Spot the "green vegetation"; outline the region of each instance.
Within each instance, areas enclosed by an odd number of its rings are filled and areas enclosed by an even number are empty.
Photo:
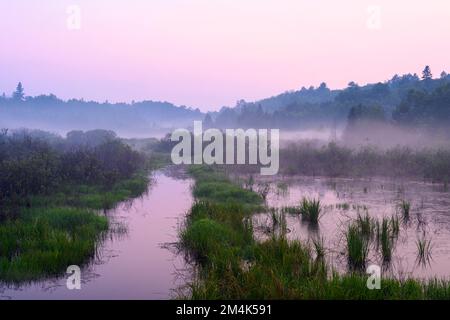
[[[394,238],[392,234],[392,230],[389,219],[385,218],[383,218],[381,225],[381,235],[380,239],[381,243],[381,252],[383,260],[383,262],[387,262],[391,261],[392,255],[393,244],[393,240]]]
[[[59,139],[40,133],[40,137],[23,133],[8,134],[5,129],[0,136],[0,282],[19,283],[60,275],[70,264],[84,265],[93,257],[109,226],[107,218],[99,214],[98,209],[111,209],[119,202],[142,194],[147,188],[148,181],[145,160],[142,156],[125,145],[110,132],[98,131],[85,133],[75,132],[69,133],[66,139]]]
[[[18,282],[29,281],[46,277],[58,275],[70,265],[83,265],[88,259],[93,257],[97,247],[97,243],[108,228],[107,218],[99,216],[93,212],[85,209],[57,208],[39,208],[24,210],[20,219],[13,221],[8,221],[0,225],[0,280],[4,282]]]
[[[323,241],[316,239],[312,248],[307,244],[297,241],[288,241],[283,234],[261,242],[254,239],[251,216],[261,206],[261,199],[247,190],[238,188],[227,178],[225,174],[210,167],[191,167],[191,173],[195,179],[194,195],[202,197],[192,206],[180,236],[183,247],[198,264],[199,274],[190,284],[191,291],[189,297],[193,299],[437,299],[450,298],[450,282],[434,280],[426,282],[410,279],[405,281],[383,278],[381,284],[381,290],[368,290],[366,284],[368,279],[364,274],[357,272],[342,275],[336,274],[323,258],[326,254]],[[361,265],[367,260],[368,234],[375,235],[376,222],[372,220],[368,228],[368,217],[361,217],[360,222],[354,222],[349,227],[347,238],[353,261]],[[219,190],[207,192],[205,186],[216,185]],[[279,221],[280,216],[276,215],[272,221]],[[230,189],[236,197],[230,198]]]
[[[32,207],[39,206],[68,206],[80,208],[102,209],[104,210],[111,209],[119,202],[141,195],[147,188],[149,180],[144,171],[136,174],[130,178],[119,182],[109,187],[93,185],[74,185],[62,186],[58,192],[49,196],[29,196],[28,205]]]
[[[369,240],[373,238],[374,228],[374,221],[369,215],[366,210],[365,216],[360,214],[359,212],[356,219],[356,226],[359,231],[359,232],[365,239]]]
[[[367,258],[369,251],[369,240],[360,227],[356,224],[350,224],[346,232],[347,255],[349,268],[353,270],[363,271],[366,266]]]
[[[366,144],[359,147],[347,147],[345,143],[331,142],[327,144],[308,142],[299,142],[280,149],[280,171],[284,174],[295,174],[311,176],[344,177],[354,176],[359,177],[371,177],[375,176],[394,177],[407,177],[445,183],[450,178],[450,150],[444,147],[440,148],[425,148],[402,146],[398,146],[387,148],[378,147]]]
[[[417,247],[417,259],[418,263],[422,265],[426,265],[430,260],[432,256],[432,245],[431,240],[429,240],[424,237],[421,239],[417,239],[416,245]]]
[[[320,218],[320,214],[322,210],[321,207],[320,200],[303,198],[300,205],[300,213],[303,219],[311,223],[312,224],[318,224]]]
[[[410,216],[410,212],[411,206],[409,202],[405,200],[402,200],[400,204],[400,208],[403,216],[404,221],[408,221]]]
[[[241,188],[235,184],[231,183],[223,172],[217,172],[211,167],[197,166],[199,167],[194,166],[190,168],[190,173],[196,178],[197,182],[193,191],[195,197],[200,200],[206,199],[213,202],[224,203],[238,203],[246,207],[253,207],[260,204],[262,200],[256,193],[250,190],[246,190]]]

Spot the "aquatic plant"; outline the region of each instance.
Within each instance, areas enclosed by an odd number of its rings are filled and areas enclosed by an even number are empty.
[[[324,259],[316,259],[317,253],[324,252],[323,241],[316,238],[317,248],[297,240],[289,240],[284,237],[271,237],[263,241],[253,241],[251,228],[243,227],[252,215],[259,210],[246,208],[238,197],[235,203],[225,202],[222,197],[217,197],[212,193],[210,198],[203,199],[214,203],[207,206],[202,201],[201,208],[196,203],[196,213],[188,215],[188,221],[183,232],[190,232],[189,229],[203,227],[211,230],[209,241],[215,244],[203,242],[203,238],[196,239],[199,243],[186,243],[186,249],[194,248],[202,242],[204,260],[197,275],[188,284],[190,290],[187,298],[196,299],[369,299],[450,299],[450,282],[445,280],[421,281],[413,279],[400,280],[384,277],[381,281],[382,290],[367,290],[367,275],[363,272],[354,272],[343,274],[335,273]],[[345,231],[349,260],[349,265],[354,264],[353,270],[364,271],[368,261],[369,246],[367,238],[356,223],[352,222]],[[202,179],[214,180],[216,173],[212,172],[200,179],[196,177],[196,183],[202,183]],[[198,226],[194,222],[206,217],[215,222],[203,222]],[[373,220],[375,230],[379,230],[380,236],[382,227],[378,221]],[[196,234],[200,237],[204,233],[197,230]],[[242,268],[243,262],[250,267]],[[239,238],[243,234],[247,235]]]
[[[257,192],[264,201],[266,200],[268,193],[269,195],[270,189],[270,184],[268,183],[259,183],[257,188]]]
[[[359,212],[357,215],[356,222],[355,222],[357,227],[358,227],[362,235],[368,239],[372,239],[374,232],[374,224],[373,220],[366,211],[365,215],[361,215]]]
[[[406,201],[407,200],[402,200],[400,204],[400,208],[403,218],[405,221],[409,221],[410,216],[410,212],[411,206],[410,202]]]
[[[320,218],[321,210],[322,210],[320,200],[303,198],[300,205],[300,213],[303,219],[313,224],[317,224]]]
[[[426,264],[430,263],[430,261],[432,257],[432,244],[431,239],[426,239],[425,236],[422,238],[417,239],[416,243],[417,251],[417,262],[420,264],[425,266]]]
[[[390,219],[390,225],[392,232],[392,236],[394,237],[398,237],[400,230],[400,224],[399,219],[397,215],[393,215]]]
[[[281,208],[281,211],[284,213],[295,214],[299,215],[301,214],[301,210],[299,206],[285,206]]]
[[[360,228],[357,224],[353,223],[348,226],[345,235],[346,239],[347,251],[347,257],[349,266],[351,270],[356,270],[360,271],[364,270],[367,262],[367,258],[369,251],[369,243],[366,235],[362,233]]]
[[[381,253],[383,260],[383,262],[387,263],[391,261],[392,255],[393,246],[393,242],[394,236],[393,238],[392,231],[390,221],[388,218],[383,218],[381,225],[381,233],[380,237],[381,247]]]
[[[286,195],[288,193],[289,187],[287,183],[282,181],[280,182],[278,182],[276,186],[276,193],[279,197],[280,195],[282,196]]]
[[[96,249],[103,234],[108,228],[108,221],[106,217],[97,215],[95,212],[85,209],[59,208],[34,208],[32,209],[23,209],[20,218],[14,221],[9,221],[0,225],[0,280],[9,283],[18,283],[56,276],[64,272],[69,265],[82,265],[95,255]]]
[[[325,258],[325,251],[324,238],[322,237],[316,237],[312,239],[312,241],[313,247],[316,254],[316,259],[320,260]]]

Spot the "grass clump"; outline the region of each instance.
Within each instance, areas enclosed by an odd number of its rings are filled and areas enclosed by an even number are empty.
[[[318,238],[313,238],[312,241],[313,247],[316,255],[316,259],[319,260],[323,260],[325,257],[325,249],[324,238],[322,237],[316,237]]]
[[[368,213],[366,211],[365,215],[361,215],[359,212],[356,219],[356,225],[363,237],[364,236],[368,240],[372,238],[374,234],[375,227],[374,220],[370,217]]]
[[[321,212],[322,210],[320,200],[303,198],[300,205],[300,213],[303,219],[313,224],[318,224],[320,217]]]
[[[356,223],[351,223],[348,227],[345,234],[347,250],[347,257],[349,268],[353,270],[361,271],[365,269],[366,264],[369,251],[369,241],[367,237]]]
[[[146,190],[148,182],[147,175],[141,174],[128,179],[118,182],[107,191],[101,186],[90,185],[62,186],[60,192],[45,196],[41,195],[29,197],[28,208],[22,207],[16,208],[19,213],[14,219],[7,219],[0,224],[0,281],[6,283],[19,283],[57,276],[65,271],[68,266],[73,264],[82,265],[94,257],[100,240],[109,228],[109,224],[107,218],[96,213],[91,209],[111,209],[119,202],[139,195]]]
[[[417,262],[420,264],[425,266],[425,265],[429,263],[432,257],[432,244],[431,240],[427,239],[425,237],[417,239],[416,243],[417,251]]]
[[[406,201],[407,200],[402,200],[400,204],[400,208],[404,221],[409,221],[410,215],[411,206],[410,202]]]
[[[20,219],[6,222],[0,226],[0,278],[2,282],[16,283],[35,280],[57,275],[71,264],[82,265],[96,253],[97,242],[108,228],[108,220],[86,209],[56,208],[25,209]]]
[[[383,262],[388,262],[391,260],[392,256],[393,243],[392,238],[393,240],[391,229],[391,227],[387,218],[383,218],[381,225],[381,234],[380,238],[381,246],[381,252],[383,260]]]
[[[241,188],[237,185],[233,183],[221,172],[215,172],[211,167],[203,166],[194,166],[190,168],[190,174],[196,178],[196,183],[194,187],[193,193],[196,198],[200,200],[207,200],[211,202],[226,203],[238,203],[244,206],[253,207],[260,205],[263,199],[255,192]]]

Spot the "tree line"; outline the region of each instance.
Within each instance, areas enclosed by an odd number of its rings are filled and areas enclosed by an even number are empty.
[[[110,132],[99,130],[92,132],[72,132],[65,138],[39,131],[35,132],[29,131],[9,132],[4,128],[0,133],[0,208],[23,204],[28,197],[36,195],[50,195],[65,186],[72,185],[97,185],[106,189],[110,188],[118,181],[129,178],[144,167],[145,160],[143,156],[118,139]]]

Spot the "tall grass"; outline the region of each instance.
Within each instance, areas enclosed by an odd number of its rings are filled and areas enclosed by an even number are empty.
[[[369,241],[367,237],[361,230],[357,224],[352,223],[348,227],[345,236],[346,236],[347,254],[348,264],[350,269],[360,271],[364,270],[366,265],[369,251]]]
[[[271,237],[261,242],[253,240],[250,218],[256,207],[250,207],[238,196],[235,201],[227,201],[211,192],[209,197],[204,198],[194,204],[188,215],[185,227],[181,232],[182,243],[187,251],[197,253],[199,265],[198,275],[189,284],[191,289],[189,298],[196,299],[405,299],[450,298],[450,283],[446,281],[438,282],[424,282],[413,280],[400,281],[393,279],[383,278],[381,284],[382,290],[367,290],[367,275],[359,272],[341,275],[334,273],[324,259],[317,259],[325,254],[323,240],[315,239],[312,247],[296,240],[290,241],[283,237]],[[363,223],[354,222],[349,225],[346,235],[349,260],[360,269],[366,265],[369,247],[368,232],[361,230],[367,218],[362,216]],[[195,176],[197,185],[218,178],[222,184],[232,184],[220,174],[210,170],[207,176],[197,172]],[[273,221],[279,221],[278,215]]]
[[[432,257],[432,244],[431,240],[427,239],[425,237],[417,239],[416,243],[417,251],[417,262],[422,265],[425,265],[429,263]]]
[[[303,198],[301,202],[299,210],[301,215],[303,219],[313,224],[318,224],[320,217],[321,212],[322,210],[320,200]]]
[[[357,215],[356,222],[355,222],[357,227],[358,227],[362,235],[368,240],[372,238],[374,234],[374,222],[367,212],[366,211],[365,215],[361,215],[359,212]]]
[[[319,260],[323,260],[325,257],[325,253],[326,255],[325,249],[324,238],[322,237],[315,237],[317,238],[313,238],[312,241],[313,247],[316,255],[316,259]]]
[[[82,265],[88,262],[95,255],[99,242],[109,227],[107,218],[99,215],[90,209],[111,209],[119,202],[139,195],[147,189],[148,179],[146,174],[139,174],[130,179],[120,181],[112,186],[108,192],[104,187],[89,185],[62,186],[58,193],[45,196],[33,196],[29,198],[28,208],[21,207],[17,209],[19,213],[15,220],[5,220],[0,226],[0,281],[19,283],[58,275],[64,272],[67,267],[72,264]]]
[[[70,265],[74,264],[82,265],[95,254],[98,242],[101,238],[102,233],[108,229],[108,222],[106,218],[84,209],[56,208],[47,209],[46,208],[24,210],[21,219],[6,222],[0,226],[0,279],[4,282],[17,282],[29,281],[57,275]]]
[[[381,252],[383,260],[384,263],[390,262],[392,257],[393,241],[392,230],[390,224],[390,220],[386,218],[383,218],[381,225],[381,235],[380,239],[381,245]]]
[[[410,202],[406,201],[407,200],[402,200],[400,204],[400,208],[404,221],[409,221],[410,218],[410,214],[411,206]]]

